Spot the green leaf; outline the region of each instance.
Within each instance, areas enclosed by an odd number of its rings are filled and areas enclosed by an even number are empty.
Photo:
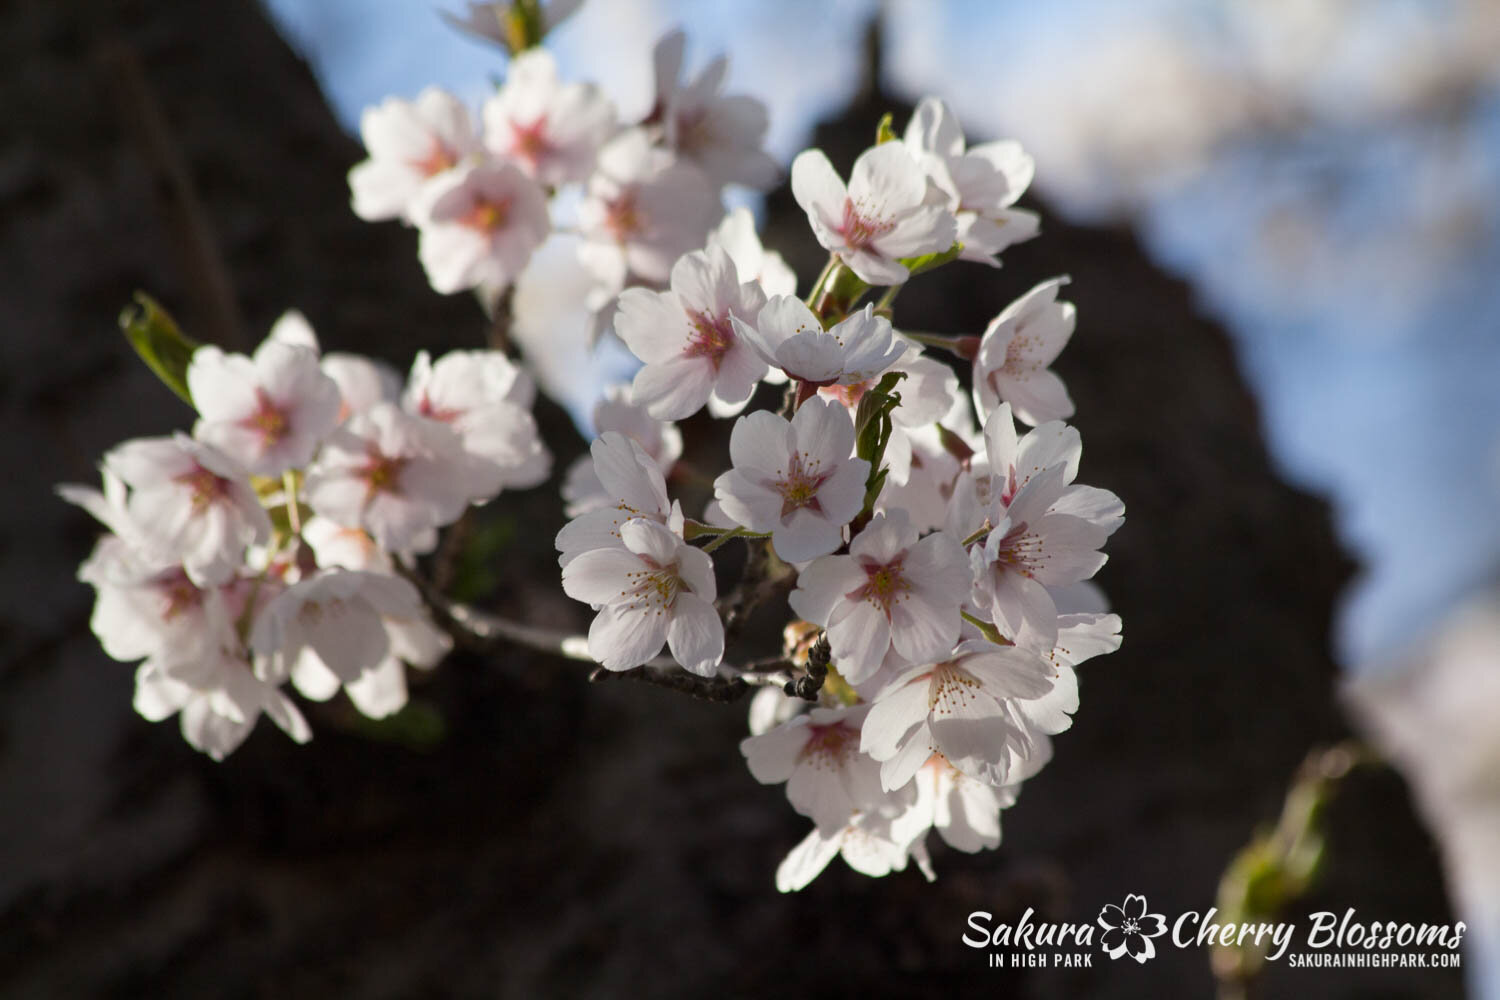
[[[863,509],[869,511],[878,497],[890,470],[882,467],[883,456],[892,432],[891,411],[901,404],[901,396],[893,391],[900,380],[906,377],[905,372],[887,372],[877,386],[865,392],[856,411],[856,454],[870,463]]]
[[[119,322],[124,335],[145,363],[170,389],[191,406],[192,400],[186,381],[186,371],[194,353],[200,345],[183,334],[174,320],[158,303],[143,292],[136,292],[135,299],[137,304],[122,311]]]
[[[957,241],[946,251],[899,259],[901,264],[905,265],[912,276],[922,273],[948,263],[957,258],[963,249],[963,243]]]
[[[877,126],[877,132],[876,145],[896,140],[897,138],[892,126],[893,120],[893,115],[888,111],[880,120]]]

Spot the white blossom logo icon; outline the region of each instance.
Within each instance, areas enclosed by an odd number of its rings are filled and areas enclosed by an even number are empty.
[[[1104,930],[1101,940],[1102,947],[1112,960],[1127,954],[1141,964],[1156,955],[1152,939],[1165,933],[1166,925],[1163,915],[1146,913],[1147,905],[1143,895],[1129,894],[1121,906],[1110,904],[1101,909],[1097,922]]]

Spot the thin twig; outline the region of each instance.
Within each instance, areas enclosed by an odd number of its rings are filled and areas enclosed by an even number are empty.
[[[430,582],[412,569],[398,567],[400,573],[417,588],[437,624],[464,647],[484,653],[517,646],[576,661],[598,663],[588,652],[588,639],[582,635],[527,625],[484,612],[444,597]],[[750,669],[740,670],[725,664],[716,676],[704,677],[685,671],[670,656],[658,656],[641,666],[622,671],[610,671],[600,666],[589,674],[592,682],[616,679],[635,680],[678,691],[708,701],[731,702],[758,686],[784,687],[796,680],[789,669],[763,670],[767,667],[791,668],[791,663],[779,658],[747,664]]]

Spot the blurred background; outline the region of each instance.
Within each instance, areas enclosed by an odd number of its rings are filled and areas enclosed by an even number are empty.
[[[129,669],[105,660],[87,633],[88,591],[70,579],[95,530],[44,492],[52,481],[90,481],[96,457],[117,440],[183,426],[186,418],[125,353],[112,321],[136,287],[152,291],[192,325],[211,311],[156,175],[165,163],[196,186],[252,345],[284,307],[306,310],[328,347],[382,353],[402,367],[416,347],[474,346],[485,326],[472,301],[426,290],[410,233],[353,219],[342,175],[362,154],[350,135],[364,106],[437,83],[477,103],[504,70],[504,57],[443,25],[433,4],[400,0],[235,0],[217,4],[21,0],[6,12],[2,199],[6,455],[23,474],[7,506],[0,695],[0,982],[18,994],[431,995],[761,995],[774,989],[985,990],[1024,996],[1201,996],[1215,989],[1208,955],[1181,952],[1138,969],[1001,975],[956,942],[970,909],[1084,920],[1123,892],[1144,892],[1158,911],[1208,908],[1234,855],[1273,822],[1304,754],[1350,735],[1346,700],[1413,785],[1378,767],[1351,776],[1327,809],[1328,862],[1288,915],[1357,906],[1362,919],[1451,921],[1453,894],[1476,929],[1464,972],[1475,995],[1500,996],[1500,824],[1495,823],[1500,615],[1468,613],[1456,655],[1451,620],[1500,580],[1500,6],[1488,0],[1185,0],[1021,2],[590,0],[548,40],[568,77],[598,80],[629,119],[651,104],[650,46],[673,25],[687,29],[689,70],[729,53],[729,88],[767,102],[776,157],[819,143],[845,171],[882,114],[936,93],[953,105],[972,140],[1014,136],[1035,156],[1042,236],[1008,251],[1000,274],[945,269],[900,301],[930,329],[970,333],[1038,279],[1071,272],[1081,327],[1060,368],[1078,402],[1091,482],[1116,490],[1131,509],[1102,580],[1125,620],[1125,649],[1084,671],[1083,708],[1050,765],[1009,813],[999,855],[939,855],[939,881],[862,879],[836,865],[800,897],[776,897],[770,873],[802,832],[777,792],[753,785],[736,750],[744,713],[649,692],[587,687],[577,669],[522,655],[497,664],[457,655],[424,690],[440,735],[366,734],[328,705],[308,749],[261,731],[225,765],[213,765],[129,711]],[[491,512],[509,582],[487,598],[508,613],[565,624],[579,617],[547,579],[556,503],[546,489]],[[1270,969],[1263,996],[1453,996],[1465,988],[1459,973],[1333,973]],[[786,191],[750,202],[807,284],[820,259]],[[614,356],[549,377],[563,409],[581,415]],[[557,442],[570,432],[560,409],[541,414]]]

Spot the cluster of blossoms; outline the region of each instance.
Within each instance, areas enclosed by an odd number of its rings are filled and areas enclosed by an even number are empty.
[[[432,625],[417,590],[397,570],[436,546],[438,529],[507,488],[531,487],[547,479],[552,464],[529,411],[535,393],[530,378],[498,352],[454,352],[435,361],[419,353],[403,389],[399,374],[365,357],[321,352],[312,330],[299,313],[287,313],[251,357],[198,346],[185,369],[185,388],[199,416],[191,433],[126,441],[104,455],[103,490],[65,485],[59,491],[109,528],[79,572],[98,592],[91,625],[107,654],[120,661],[137,662],[135,706],[154,721],[178,714],[188,743],[219,760],[242,743],[262,712],[300,743],[311,736],[308,724],[281,686],[288,680],[305,697],[325,701],[342,689],[363,714],[380,719],[407,702],[405,665],[430,669],[447,653],[452,640]]]
[[[829,262],[805,299],[782,257],[762,246],[749,211],[723,212],[722,185],[769,186],[779,171],[761,148],[766,111],[750,98],[722,95],[723,60],[682,84],[683,36],[673,32],[656,47],[656,102],[643,120],[626,126],[596,87],[560,82],[554,60],[534,43],[577,3],[474,4],[460,24],[511,49],[508,74],[476,118],[454,97],[436,90],[368,110],[361,124],[370,158],[350,172],[354,211],[366,219],[400,218],[420,229],[420,258],[438,292],[476,289],[494,310],[548,234],[568,228],[595,283],[587,299],[598,331],[613,333],[641,363],[630,383],[602,388],[591,451],[567,470],[561,490],[569,521],[557,535],[563,591],[595,611],[587,637],[567,637],[551,648],[688,690],[742,691],[759,684],[742,750],[756,780],[784,784],[792,807],[815,825],[777,871],[781,890],[801,889],[836,855],[871,876],[916,865],[931,878],[927,833],[967,852],[998,845],[1001,812],[1044,763],[1079,703],[1075,666],[1120,645],[1120,623],[1091,582],[1124,509],[1113,493],[1076,482],[1082,449],[1068,392],[1050,366],[1072,336],[1076,316],[1057,279],[1035,287],[974,336],[943,337],[895,327],[893,303],[906,280],[959,259],[998,267],[999,252],[1037,233],[1036,215],[1013,207],[1032,179],[1032,160],[1011,141],[968,146],[953,113],[936,98],[922,101],[902,137],[885,124],[845,181],[818,149],[795,158],[789,181]],[[93,626],[110,656],[139,661],[136,707],[152,719],[180,710],[187,740],[218,757],[235,747],[263,711],[299,741],[309,734],[282,682],[317,700],[343,689],[366,715],[386,715],[406,702],[404,664],[430,668],[449,647],[405,575],[466,507],[547,479],[551,464],[529,412],[533,382],[500,352],[419,355],[406,384],[366,359],[320,353],[307,324],[288,316],[251,359],[202,346],[185,366],[185,389],[201,416],[191,435],[124,443],[104,458],[104,491],[63,488],[111,529],[80,572],[99,591]],[[682,478],[712,479],[713,498],[691,518],[667,491],[685,457],[680,422],[702,412],[732,420],[727,469],[710,478],[699,455]],[[783,652],[764,663],[726,664],[736,638],[726,626],[771,597],[790,605]],[[721,596],[715,554],[731,541],[748,546],[740,584]],[[933,348],[966,362],[957,372]]]
[[[790,588],[786,668],[755,699],[744,756],[758,781],[784,784],[792,806],[816,825],[777,872],[780,889],[800,889],[838,853],[859,871],[878,876],[915,862],[931,877],[925,842],[929,830],[965,852],[999,844],[999,813],[1050,756],[1050,737],[1068,727],[1078,703],[1076,664],[1119,647],[1120,624],[1089,580],[1104,563],[1103,544],[1124,518],[1114,494],[1075,482],[1082,450],[1066,388],[1049,367],[1074,332],[1074,309],[1058,298],[1063,279],[1044,282],[998,315],[980,337],[905,335],[891,324],[891,302],[911,273],[957,258],[992,264],[1005,245],[1035,234],[1036,218],[1011,206],[1030,180],[1030,160],[1011,142],[968,148],[951,111],[933,98],[922,103],[902,139],[880,142],[857,158],[847,186],[817,149],[802,153],[792,165],[792,190],[831,262],[805,301],[760,265],[768,257],[749,230],[731,244],[719,234],[675,263],[666,290],[630,289],[621,294],[613,329],[643,364],[631,385],[613,388],[595,416],[601,435],[567,480],[570,521],[557,538],[565,592],[596,609],[587,649],[608,670],[681,668],[704,677],[765,679],[724,664],[726,638],[711,553],[733,538],[764,548],[765,576]],[[676,422],[703,410],[732,419],[728,469],[713,481],[713,502],[694,520],[667,494],[666,479],[682,450]],[[935,344],[972,361],[972,394],[961,391],[959,374],[923,349]],[[779,409],[746,409],[761,381],[787,384]],[[858,303],[878,285],[887,290],[876,302]]]
[[[748,97],[722,93],[727,60],[715,59],[693,79],[683,80],[684,34],[674,31],[659,42],[654,53],[655,99],[649,111],[639,122],[622,121],[613,102],[591,83],[561,81],[554,57],[539,47],[522,48],[516,37],[519,4],[472,4],[467,18],[451,23],[514,51],[503,83],[475,114],[455,95],[430,87],[411,101],[392,97],[363,113],[360,131],[370,157],[349,172],[354,212],[368,221],[399,219],[418,228],[420,257],[433,289],[446,294],[473,288],[490,304],[512,285],[551,232],[581,236],[575,253],[593,281],[587,300],[598,332],[609,325],[619,294],[628,287],[664,287],[679,256],[700,247],[723,215],[722,187],[733,183],[764,191],[780,177],[776,163],[761,147],[769,120],[763,104]],[[576,1],[533,10],[543,32],[574,11]]]

